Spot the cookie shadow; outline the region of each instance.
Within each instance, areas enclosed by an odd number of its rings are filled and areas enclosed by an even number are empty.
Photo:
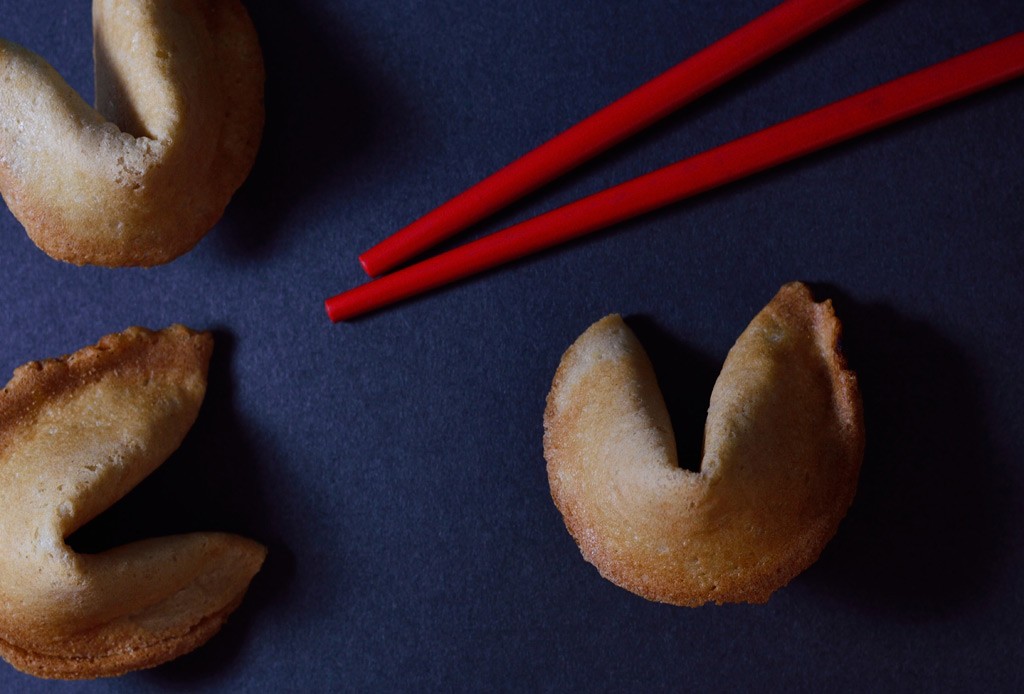
[[[180,447],[168,460],[117,503],[67,539],[76,551],[90,553],[142,539],[191,532],[215,531],[230,532],[254,539],[268,546],[268,556],[261,570],[255,577],[240,607],[231,615],[220,632],[196,651],[155,669],[139,674],[144,679],[184,682],[194,681],[231,666],[230,662],[243,645],[251,622],[272,599],[279,599],[286,589],[294,570],[293,557],[280,538],[274,535],[271,509],[258,474],[274,460],[273,450],[255,445],[248,427],[239,419],[235,405],[232,372],[233,338],[223,330],[213,329],[215,344],[210,366],[207,392],[197,420]]]
[[[651,317],[644,315],[632,315],[625,320],[641,343],[652,363],[673,428],[680,468],[699,472],[703,451],[704,430],[711,392],[721,369],[721,363],[687,345],[660,326]]]
[[[866,450],[856,498],[837,535],[805,577],[810,588],[850,602],[867,611],[897,611],[912,618],[931,618],[954,613],[985,595],[1000,555],[1001,537],[1006,534],[1007,500],[1000,490],[1007,488],[989,441],[982,396],[974,368],[959,347],[926,324],[906,318],[885,305],[856,305],[831,288],[824,296],[831,296],[844,326],[843,348],[851,368],[857,373],[864,403]]]
[[[281,236],[305,203],[329,189],[334,199],[351,188],[351,182],[363,174],[367,154],[380,139],[382,131],[400,132],[404,113],[384,76],[375,73],[371,61],[361,56],[359,40],[323,5],[253,1],[246,3],[260,38],[266,74],[265,91],[266,122],[258,154],[250,176],[236,193],[212,237],[215,248],[237,258],[265,258],[287,241]]]
[[[906,318],[887,306],[856,304],[834,288],[820,285],[814,288],[817,299],[831,298],[844,325],[843,349],[851,368],[857,373],[864,403],[866,450],[856,498],[838,532],[815,564],[794,583],[796,588],[855,605],[860,610],[919,619],[939,618],[965,608],[986,594],[1006,542],[1010,504],[1005,476],[990,444],[982,395],[975,370],[959,347],[926,324]],[[688,347],[645,315],[627,318],[652,361],[676,435],[681,467],[699,471],[709,398],[722,364]]]

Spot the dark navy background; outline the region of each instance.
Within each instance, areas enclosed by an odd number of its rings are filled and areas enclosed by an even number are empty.
[[[0,373],[33,359],[70,352],[135,323],[156,328],[178,321],[216,334],[210,389],[198,423],[179,453],[115,508],[71,540],[82,552],[153,534],[205,529],[237,531],[267,543],[271,553],[242,607],[209,645],[166,666],[117,679],[52,687],[57,691],[458,691],[462,690],[621,691],[1019,691],[1024,685],[1024,358],[1024,81],[1016,82],[586,239],[349,324],[330,325],[321,306],[326,297],[364,281],[357,253],[522,153],[768,9],[775,0],[508,1],[249,0],[267,62],[267,128],[256,168],[218,225],[194,251],[168,265],[150,270],[79,268],[53,261],[36,249],[4,206],[0,211]],[[562,351],[595,319],[620,311],[648,346],[666,392],[684,457],[696,465],[707,399],[721,361],[738,334],[783,283],[803,279],[836,304],[864,394],[868,442],[859,492],[850,514],[818,563],[763,605],[681,609],[647,602],[606,582],[580,556],[550,499],[541,442],[545,396]],[[1023,29],[1024,5],[1018,0],[901,0],[872,3],[461,238],[459,242]],[[92,100],[91,43],[87,2],[5,0],[0,7],[0,35],[34,48]],[[33,691],[47,686],[0,663],[0,691]]]

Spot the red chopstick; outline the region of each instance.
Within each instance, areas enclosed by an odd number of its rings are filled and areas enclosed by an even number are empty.
[[[345,320],[570,240],[818,150],[998,84],[1024,75],[1024,31],[765,129],[577,201],[337,295],[324,303],[331,321]]]
[[[363,253],[359,260],[368,275],[377,276],[397,266],[636,133],[865,2],[867,0],[788,0],[550,140]]]

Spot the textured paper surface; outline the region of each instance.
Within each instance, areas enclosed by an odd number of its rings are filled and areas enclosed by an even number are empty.
[[[144,535],[198,529],[233,530],[267,543],[271,554],[241,609],[208,646],[172,664],[117,680],[66,687],[76,691],[455,691],[462,690],[635,691],[1018,690],[1024,683],[1019,658],[1024,602],[1024,409],[1024,277],[1024,82],[1017,82],[531,259],[349,324],[330,325],[321,306],[326,297],[364,281],[357,253],[524,152],[771,7],[772,1],[539,2],[249,1],[268,64],[267,131],[255,170],[216,229],[192,252],[167,266],[146,271],[75,268],[51,260],[35,248],[4,206],[0,211],[2,297],[0,369],[69,352],[134,323],[156,328],[178,321],[216,334],[210,390],[195,430],[168,464],[75,542],[93,550]],[[648,603],[605,582],[580,556],[550,499],[540,441],[544,400],[561,353],[594,319],[619,311],[651,350],[686,458],[697,457],[708,394],[724,354],[748,322],[785,282],[800,279],[834,300],[846,328],[845,348],[863,386],[868,442],[860,489],[850,514],[819,562],[764,606],[681,609]],[[1023,29],[1024,7],[1018,0],[875,2],[462,237],[470,238]],[[7,0],[0,5],[0,34],[43,53],[83,94],[92,95],[91,40],[87,2]],[[2,665],[0,691],[42,691],[46,685]]]

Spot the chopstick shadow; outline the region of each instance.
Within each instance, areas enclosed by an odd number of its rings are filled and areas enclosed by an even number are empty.
[[[886,9],[886,3],[867,3],[751,68],[680,109],[486,218],[411,261],[416,262],[436,253],[446,251],[491,232],[499,230],[627,180],[648,171],[636,172],[623,177],[614,173],[625,161],[635,158],[638,151],[655,147],[682,129],[693,128],[694,124],[750,91],[752,86],[778,73],[784,73],[794,64],[835,42],[837,38],[867,24]],[[707,147],[698,147],[690,151],[679,151],[677,156],[666,158],[659,166],[665,166],[726,142],[722,140]],[[745,183],[741,181],[695,196],[699,201]],[[553,124],[548,137],[554,137],[575,123]],[[579,115],[581,120],[609,104],[602,103]],[[635,88],[657,75],[652,74],[638,79]],[[537,141],[529,145],[520,154],[544,143]],[[695,54],[706,46],[693,47],[691,54]],[[614,229],[629,225],[629,221],[615,225]],[[825,105],[823,100],[817,100],[813,106]],[[775,124],[767,121],[757,129]],[[735,137],[745,136],[750,132],[740,132]],[[646,217],[659,213],[655,211],[641,216]],[[681,53],[679,61],[689,56]]]
[[[647,170],[623,175],[614,173],[628,160],[637,157],[637,152],[660,147],[670,138],[678,141],[677,133],[682,129],[698,130],[695,126],[718,113],[734,101],[740,101],[756,85],[788,71],[885,14],[892,12],[896,3],[867,3],[741,74],[632,137],[513,203],[432,250],[430,254],[451,249],[469,240],[509,226],[626,180]],[[773,168],[669,206],[673,209],[741,191],[746,187],[759,185],[776,171],[789,172],[848,154],[852,148],[861,147],[865,138],[893,138],[957,109],[972,108],[981,100],[998,99],[1001,92],[1018,87],[1008,82],[885,127],[876,132],[834,145]],[[785,103],[798,105],[787,116],[764,122],[710,144],[679,151],[676,156],[665,157],[658,166],[664,166],[773,125],[878,84],[851,86],[835,98],[794,90]],[[552,126],[550,136],[555,136],[573,123]],[[607,234],[631,224],[628,220],[603,233]],[[833,82],[846,83],[843,75],[830,75]],[[910,69],[894,72],[893,78],[906,74]],[[718,120],[727,120],[730,116],[726,114]],[[656,210],[641,217],[658,214]],[[594,111],[606,104],[597,104]]]
[[[959,348],[928,325],[906,318],[887,306],[855,304],[832,289],[820,294],[832,298],[844,326],[843,348],[851,367],[857,372],[865,408],[866,452],[856,499],[840,529],[817,563],[807,572],[804,585],[867,610],[897,611],[918,619],[952,613],[984,595],[1004,542],[1010,506],[1002,471],[989,442],[980,390],[973,369]]]
[[[215,346],[210,366],[207,393],[196,422],[177,452],[121,500],[67,539],[76,552],[96,552],[137,540],[187,532],[220,531],[236,533],[256,540],[268,546],[268,558],[254,579],[240,607],[232,614],[219,634],[192,653],[138,676],[148,679],[190,681],[227,667],[245,640],[251,622],[273,600],[283,599],[294,570],[294,558],[286,545],[274,533],[273,515],[258,473],[272,463],[275,452],[263,445],[255,446],[249,429],[236,415],[231,367],[234,340],[225,330],[214,329]]]
[[[269,257],[285,240],[281,237],[293,214],[302,209],[305,202],[329,190],[333,200],[343,197],[365,165],[365,156],[383,132],[404,133],[409,109],[398,106],[399,99],[388,87],[387,78],[374,72],[371,62],[360,55],[359,41],[321,4],[297,2],[284,4],[267,0],[253,0],[246,3],[260,37],[266,73],[265,94],[266,119],[262,142],[251,174],[233,198],[211,239],[232,256]]]

